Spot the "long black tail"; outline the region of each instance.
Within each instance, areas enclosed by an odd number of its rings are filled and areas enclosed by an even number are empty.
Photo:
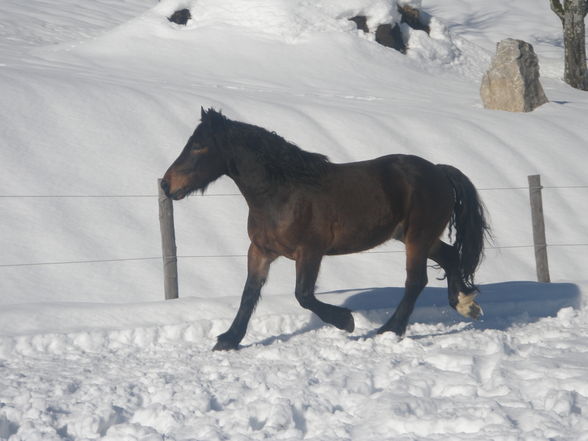
[[[483,257],[484,238],[490,231],[484,211],[484,207],[479,198],[476,190],[469,178],[456,168],[449,165],[437,165],[443,170],[452,184],[455,192],[455,203],[454,210],[449,223],[449,236],[455,231],[455,238],[454,247],[458,250],[459,268],[460,274],[466,289],[473,291],[477,288],[474,283],[474,274]]]

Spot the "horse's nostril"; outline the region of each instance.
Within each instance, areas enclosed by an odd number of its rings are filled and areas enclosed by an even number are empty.
[[[160,184],[162,189],[167,196],[169,196],[169,183],[164,179],[162,179]]]

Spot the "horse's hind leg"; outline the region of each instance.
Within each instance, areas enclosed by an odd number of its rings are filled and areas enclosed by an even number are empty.
[[[237,349],[246,332],[247,326],[251,316],[259,299],[261,289],[268,275],[270,263],[277,257],[265,253],[252,243],[248,253],[248,274],[239,309],[233,322],[229,329],[224,333],[217,337],[217,342],[213,349],[216,350],[226,350]]]
[[[417,298],[427,284],[427,267],[426,265],[429,248],[428,244],[421,241],[406,239],[406,266],[407,278],[405,284],[405,292],[403,297],[396,309],[393,315],[378,331],[379,334],[384,332],[391,331],[400,336],[404,335],[406,330],[409,318],[414,308]]]
[[[458,304],[458,297],[460,292],[464,292],[464,286],[459,275],[457,250],[453,247],[439,240],[432,248],[429,255],[429,258],[436,262],[445,271],[445,275],[447,279],[448,289],[448,296],[449,304],[455,309]]]
[[[355,326],[353,317],[349,309],[324,303],[316,299],[314,292],[316,280],[318,276],[322,256],[314,256],[310,257],[301,257],[296,260],[296,285],[295,292],[296,298],[302,307],[310,310],[316,314],[325,322],[333,325],[340,329],[353,332]]]
[[[450,306],[456,310],[457,312],[465,317],[476,319],[480,317],[483,313],[481,307],[475,302],[476,292],[467,288],[460,274],[459,267],[459,258],[456,248],[439,240],[432,248],[429,257],[442,267],[446,274],[448,286],[448,298]]]

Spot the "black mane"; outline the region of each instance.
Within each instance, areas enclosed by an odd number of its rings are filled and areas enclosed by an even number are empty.
[[[282,137],[261,127],[241,122],[233,121],[227,118],[219,112],[209,109],[207,115],[222,119],[222,124],[217,124],[217,127],[224,126],[223,130],[228,137],[228,143],[241,148],[232,148],[232,155],[236,157],[246,152],[255,154],[256,161],[264,166],[269,179],[277,183],[297,182],[314,183],[326,170],[330,160],[324,155],[306,151],[287,141]]]

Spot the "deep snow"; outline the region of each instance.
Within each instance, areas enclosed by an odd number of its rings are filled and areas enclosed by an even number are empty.
[[[585,172],[588,96],[563,84],[563,51],[560,24],[546,1],[424,0],[422,6],[431,19],[431,35],[405,28],[411,46],[406,56],[380,46],[346,19],[364,13],[374,22],[399,19],[392,2],[381,0],[300,0],[34,1],[3,0],[0,4],[0,189],[0,274],[0,440],[147,440],[286,439],[345,440],[472,439],[505,440],[586,439],[588,358],[586,292],[588,180]],[[234,315],[245,276],[246,205],[229,179],[218,180],[207,193],[175,204],[178,249],[180,257],[180,301],[163,302],[156,183],[198,122],[200,106],[221,108],[229,117],[267,127],[306,149],[327,154],[335,162],[359,160],[394,152],[413,153],[461,168],[479,188],[495,232],[478,277],[485,317],[475,324],[464,320],[448,307],[440,271],[429,269],[429,287],[420,299],[405,340],[373,334],[399,300],[404,282],[402,245],[391,243],[369,253],[325,259],[317,287],[324,300],[353,308],[358,328],[351,336],[324,325],[294,303],[292,262],[276,261],[240,352],[211,353],[214,337],[225,330]],[[540,60],[542,82],[550,102],[529,115],[487,111],[481,107],[477,87],[497,41],[510,36],[532,42]],[[541,173],[553,285],[535,284],[526,175]],[[190,7],[194,19],[182,28],[165,19],[180,7]]]

